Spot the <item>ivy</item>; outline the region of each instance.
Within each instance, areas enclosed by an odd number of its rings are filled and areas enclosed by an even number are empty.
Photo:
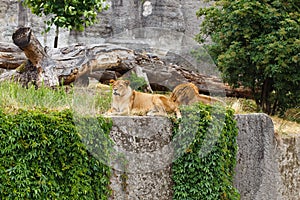
[[[19,110],[14,113],[6,113],[0,109],[0,193],[0,199],[107,199],[111,192],[110,183],[110,168],[106,165],[109,161],[108,155],[112,155],[112,141],[108,138],[112,123],[110,119],[99,117],[76,117],[70,110],[58,111],[50,111],[46,109],[34,110]],[[174,124],[173,140],[178,141],[174,152],[178,159],[173,162],[172,170],[173,188],[174,194],[173,199],[239,199],[239,194],[232,184],[237,148],[236,142],[237,130],[232,111],[219,106],[212,107],[199,104],[189,107],[182,107],[183,118],[179,122]],[[126,173],[121,179],[126,183]],[[126,185],[122,185],[123,189],[127,190]]]
[[[228,199],[232,200],[239,199],[239,193],[233,186],[233,180],[234,168],[236,164],[236,158],[237,148],[236,137],[238,132],[232,110],[227,110],[223,107],[219,106],[205,106],[200,104],[189,107],[182,107],[183,118],[179,123],[175,124],[173,137],[182,141],[177,143],[175,154],[177,158],[174,162],[172,167],[174,187],[173,186],[174,193],[173,200],[190,199],[194,200],[201,199],[211,200],[220,199]]]
[[[0,161],[0,199],[108,199],[110,192],[109,184],[110,168],[104,164],[88,151],[85,143],[83,142],[73,118],[72,112],[68,110],[47,112],[46,110],[22,111],[12,114],[7,114],[0,110],[0,150],[1,154]],[[96,118],[93,122],[97,123],[99,134],[103,134],[107,138],[112,123],[103,118]],[[86,121],[91,121],[91,119],[86,119]]]

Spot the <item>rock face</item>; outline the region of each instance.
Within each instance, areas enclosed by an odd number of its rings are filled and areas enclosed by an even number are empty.
[[[281,180],[278,163],[276,157],[276,143],[274,133],[274,129],[272,121],[267,115],[261,114],[257,114],[255,115],[237,115],[236,118],[238,123],[239,133],[237,140],[239,150],[238,150],[236,171],[235,180],[235,185],[239,191],[242,199],[245,200],[265,200],[270,199],[275,200],[279,200],[283,199],[280,193],[279,189],[283,186]]]
[[[276,200],[296,200],[300,199],[300,137],[299,133],[288,137],[282,137],[274,134],[274,127],[272,121],[267,115],[261,114],[254,115],[237,115],[236,118],[238,123],[239,133],[237,140],[239,148],[237,158],[237,162],[235,180],[235,185],[238,189],[241,195],[241,200],[265,200],[269,199]]]
[[[153,200],[172,199],[171,163],[172,151],[170,147],[172,127],[170,121],[163,117],[112,117],[114,124],[111,133],[111,137],[118,147],[118,151],[122,156],[112,164],[113,168],[113,174],[111,180],[111,185],[113,192],[111,199],[149,199]],[[282,142],[278,142],[275,138],[272,120],[266,114],[252,114],[248,115],[236,115],[237,125],[239,129],[239,134],[237,140],[239,149],[238,150],[236,172],[234,179],[234,185],[239,190],[242,200],[296,200],[300,199],[300,175],[299,171],[300,155],[300,137],[292,138],[282,138]],[[129,162],[124,162],[125,157]]]
[[[200,22],[196,15],[196,11],[201,7],[207,5],[201,0],[186,0],[182,1],[172,0],[148,0],[144,1],[138,0],[114,0],[106,2],[110,4],[109,10],[103,12],[98,15],[99,22],[88,28],[83,32],[71,32],[61,29],[60,33],[59,44],[60,47],[80,42],[87,44],[103,43],[108,38],[112,37],[117,38],[133,30],[138,30],[139,33],[143,35],[149,32],[142,29],[152,27],[157,29],[168,30],[176,35],[176,33],[180,33],[186,35],[191,38],[193,38],[195,34],[199,32],[199,26]],[[32,15],[28,9],[24,9],[19,1],[15,0],[0,0],[0,30],[2,34],[0,36],[0,42],[6,42],[11,41],[11,36],[14,30],[19,26],[30,26],[37,33],[42,45],[53,46],[54,32],[55,28],[48,33],[43,35],[41,34],[45,26],[43,22],[46,17],[42,18]],[[157,39],[156,36],[152,36],[152,39]],[[132,43],[135,38],[131,38]]]
[[[281,187],[281,192],[285,198],[285,199],[292,200],[296,200],[300,199],[300,136],[299,134],[292,137],[287,137],[281,138],[281,140],[279,144],[278,154],[279,160],[279,168],[283,185],[282,189]]]
[[[99,13],[98,18],[99,22],[89,27],[83,32],[77,32],[60,29],[58,47],[74,46],[74,44],[82,43],[87,46],[97,44],[110,43],[142,52],[150,52],[151,55],[157,55],[164,61],[185,67],[196,72],[212,76],[221,77],[213,61],[205,50],[194,40],[195,34],[199,33],[199,27],[201,20],[196,17],[196,12],[199,8],[209,5],[202,0],[148,0],[144,1],[140,0],[113,0],[107,2],[111,5],[108,10]],[[53,47],[55,32],[55,26],[48,33],[42,34],[44,30],[45,26],[44,22],[47,17],[39,17],[35,16],[17,0],[0,0],[0,42],[12,42],[12,33],[20,26],[27,26],[31,28],[42,45],[47,49],[47,47]],[[204,57],[199,60],[198,56]]]
[[[172,131],[171,121],[164,117],[131,117],[112,117],[114,125],[111,131],[110,135],[115,144],[118,156],[112,163],[113,170],[111,180],[111,187],[113,191],[111,199],[123,200],[127,199],[134,200],[140,199],[147,200],[165,200],[172,199],[172,182],[171,175],[172,149],[169,147],[171,143]]]

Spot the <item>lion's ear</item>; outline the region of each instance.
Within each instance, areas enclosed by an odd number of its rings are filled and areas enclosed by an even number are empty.
[[[125,83],[128,87],[130,83],[130,81],[129,80],[125,80]]]
[[[113,79],[112,79],[108,82],[111,84],[112,84],[116,81]]]

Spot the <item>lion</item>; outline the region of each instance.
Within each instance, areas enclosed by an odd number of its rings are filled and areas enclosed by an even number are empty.
[[[191,83],[184,83],[177,85],[172,92],[170,96],[171,101],[175,102],[178,105],[176,106],[183,105],[190,105],[199,102],[201,102],[205,104],[211,104],[217,102],[223,102],[216,98],[209,96],[201,94],[199,94],[199,90],[197,86],[195,84]]]
[[[106,115],[158,115],[165,116],[170,113],[175,113],[177,118],[181,118],[181,114],[179,109],[177,105],[173,102],[166,96],[158,94],[152,94],[140,92],[133,90],[130,86],[130,81],[126,80],[117,80],[112,82],[112,102],[111,107],[106,113]]]

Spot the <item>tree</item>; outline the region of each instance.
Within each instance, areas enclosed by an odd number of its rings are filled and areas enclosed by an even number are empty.
[[[105,4],[106,0],[46,0],[48,1],[40,0],[23,0],[23,4],[31,9],[31,12],[39,16],[47,15],[51,16],[49,20],[44,22],[47,24],[46,32],[48,32],[53,24],[56,26],[56,34],[54,43],[54,47],[57,47],[59,31],[59,27],[66,28],[72,30],[83,31],[85,27],[92,25],[96,22],[97,13],[102,11],[103,9],[107,9],[109,4]]]
[[[287,109],[291,107],[299,106],[300,98],[300,67],[299,63],[300,59],[300,0],[216,0],[214,6],[199,9],[197,13],[197,17],[205,16],[200,26],[201,30],[197,37],[198,42],[205,42],[209,35],[213,43],[207,45],[210,52],[222,74],[224,81],[235,87],[242,85],[251,89],[254,95],[258,108],[269,114],[275,114],[278,110],[282,113]]]

